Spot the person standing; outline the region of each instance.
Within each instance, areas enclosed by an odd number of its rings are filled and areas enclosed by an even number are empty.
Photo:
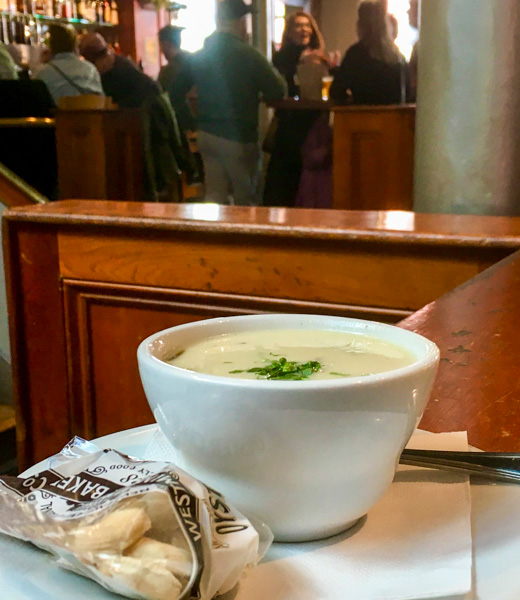
[[[173,82],[180,71],[185,61],[189,54],[181,49],[181,33],[184,28],[170,25],[168,25],[159,30],[158,36],[160,49],[168,64],[161,67],[158,77],[158,81],[165,92],[170,88]]]
[[[193,55],[172,86],[171,92],[175,106],[184,101],[187,92],[195,85],[197,93],[197,108],[198,142],[204,165],[206,200],[226,204],[230,202],[237,205],[259,205],[259,185],[261,169],[261,159],[258,136],[260,98],[268,101],[282,99],[285,93],[285,86],[282,78],[271,66],[265,57],[246,42],[247,35],[245,18],[253,9],[242,0],[223,0],[218,3],[217,31],[206,38],[203,49]]]
[[[49,26],[49,45],[51,58],[37,73],[36,78],[43,81],[46,85],[56,105],[61,97],[93,94],[104,96],[99,74],[93,65],[81,59],[77,53],[77,35],[75,29],[71,25],[53,24]]]
[[[277,126],[272,145],[264,149],[271,154],[267,170],[263,198],[264,205],[294,207],[298,192],[302,170],[302,150],[310,131],[322,113],[318,110],[306,109],[290,110],[277,110],[275,116]],[[300,92],[296,77],[299,64],[305,61],[319,61],[331,67],[322,36],[314,19],[310,14],[303,11],[298,11],[287,17],[280,48],[273,56],[273,64],[284,77],[287,83],[290,97],[299,96]]]
[[[327,61],[323,37],[314,18],[310,14],[303,11],[296,11],[287,18],[282,37],[280,48],[273,56],[273,64],[286,79],[288,86],[288,93],[291,98],[299,95],[299,88],[296,81],[297,68],[304,55],[315,55]]]
[[[359,6],[357,26],[359,41],[348,49],[335,75],[329,94],[336,104],[347,104],[347,93],[350,93],[354,104],[379,105],[399,104],[405,102],[409,91],[406,63],[388,32],[386,15],[380,2],[376,0],[362,0]]]
[[[417,40],[413,47],[408,67],[409,71],[410,85],[410,102],[417,102],[417,85],[418,63],[418,49],[419,43]],[[419,0],[410,0],[410,5],[408,13],[409,22],[410,26],[417,30],[419,29]]]
[[[168,25],[160,30],[158,35],[160,48],[162,53],[169,64],[161,67],[158,77],[158,82],[163,90],[167,91],[171,90],[173,84],[184,65],[191,55],[188,52],[181,50],[181,33],[184,28]],[[182,132],[192,132],[196,130],[195,120],[191,111],[187,103],[177,104],[176,111],[177,121]]]

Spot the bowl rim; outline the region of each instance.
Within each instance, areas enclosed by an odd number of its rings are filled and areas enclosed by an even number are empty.
[[[440,351],[437,345],[432,341],[418,333],[389,324],[369,320],[329,315],[289,313],[263,313],[261,314],[230,316],[199,320],[167,328],[150,335],[139,344],[137,354],[139,369],[144,362],[165,373],[170,373],[179,378],[193,380],[203,383],[237,388],[261,390],[277,392],[281,390],[289,391],[312,390],[358,387],[363,385],[378,384],[402,378],[429,368],[438,364],[440,357]],[[404,335],[424,344],[426,348],[425,356],[404,367],[374,374],[333,379],[309,380],[287,380],[245,379],[216,375],[212,375],[190,370],[170,364],[155,356],[151,353],[150,346],[160,338],[175,331],[207,326],[208,323],[264,320],[264,318],[282,318],[325,319],[347,321],[391,330],[396,329]],[[369,330],[366,335],[378,336]]]

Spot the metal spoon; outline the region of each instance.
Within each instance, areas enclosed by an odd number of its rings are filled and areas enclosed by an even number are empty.
[[[504,452],[471,452],[404,449],[399,461],[402,464],[446,470],[474,475],[508,483],[520,483],[520,454]]]

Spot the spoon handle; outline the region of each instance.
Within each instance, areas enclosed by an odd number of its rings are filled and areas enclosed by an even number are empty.
[[[514,483],[520,483],[520,453],[490,452],[469,452],[425,450],[413,450],[405,449],[400,458],[401,464],[440,469],[480,476],[499,481]]]

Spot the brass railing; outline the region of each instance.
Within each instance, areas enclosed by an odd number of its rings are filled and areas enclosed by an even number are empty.
[[[41,194],[23,180],[0,162],[0,204],[9,207],[32,204],[43,204],[49,202],[47,198]]]
[[[15,127],[28,128],[51,128],[55,127],[55,120],[52,118],[30,117],[26,117],[24,118],[0,118],[0,128],[11,128]]]

